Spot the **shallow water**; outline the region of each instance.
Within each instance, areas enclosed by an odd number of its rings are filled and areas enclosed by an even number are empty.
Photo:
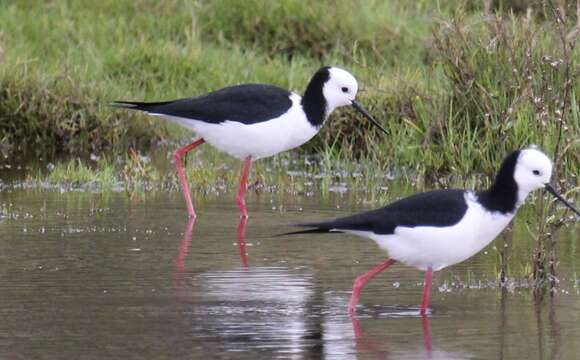
[[[430,317],[423,319],[416,315],[422,292],[422,272],[397,264],[381,274],[364,289],[355,320],[345,313],[353,279],[386,258],[372,241],[345,235],[278,237],[272,236],[290,230],[289,223],[349,214],[347,198],[335,193],[323,198],[282,197],[272,194],[251,195],[248,203],[251,216],[247,224],[240,223],[231,193],[206,202],[196,201],[199,216],[195,224],[189,222],[179,193],[150,194],[143,197],[130,197],[124,194],[64,193],[18,190],[0,192],[0,359],[26,359],[181,358],[300,359],[421,359],[573,359],[580,353],[580,272],[577,224],[558,233],[559,285],[556,294],[534,295],[523,278],[512,278],[507,289],[498,289],[496,274],[501,262],[498,248],[508,251],[508,274],[526,274],[533,245],[523,224],[471,260],[435,274]],[[358,212],[362,205],[352,205]]]

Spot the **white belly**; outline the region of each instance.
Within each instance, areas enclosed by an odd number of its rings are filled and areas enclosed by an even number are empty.
[[[299,146],[310,140],[319,130],[309,123],[300,105],[300,96],[292,95],[293,106],[290,111],[277,118],[264,122],[247,125],[233,121],[226,121],[219,124],[213,124],[195,120],[175,117],[165,117],[170,120],[195,132],[207,142],[219,150],[240,159],[250,156],[254,159],[268,157]]]
[[[468,209],[462,220],[453,226],[445,227],[424,226],[418,227],[397,227],[393,235],[379,235],[368,232],[358,234],[376,240],[380,247],[388,252],[390,257],[405,264],[425,270],[431,265],[435,271],[445,267],[459,263],[471,257],[480,251],[498,236],[511,220],[514,214],[491,213],[487,211],[469,196],[468,203]]]

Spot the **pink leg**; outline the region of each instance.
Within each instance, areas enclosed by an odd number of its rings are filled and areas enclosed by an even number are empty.
[[[244,163],[241,175],[240,181],[240,185],[236,200],[238,206],[240,211],[240,217],[247,218],[248,214],[245,200],[245,196],[246,192],[249,173],[251,165],[251,156],[247,156],[244,160]]]
[[[204,143],[205,141],[202,137],[190,144],[177,149],[174,153],[173,157],[174,159],[174,164],[178,174],[178,176],[187,207],[189,216],[195,218],[196,216],[192,203],[191,197],[184,170],[183,165],[182,156],[196,147]]]
[[[241,261],[244,268],[248,268],[248,264],[246,248],[246,227],[248,219],[247,217],[241,217],[237,230],[237,237]]]
[[[353,288],[351,298],[348,306],[348,310],[349,314],[354,315],[355,311],[362,289],[366,284],[369,281],[378,274],[396,262],[394,259],[389,259],[384,262],[380,264],[367,273],[358,277],[353,284]]]
[[[425,280],[423,294],[422,305],[421,303],[420,314],[422,316],[426,314],[429,303],[430,292],[432,284],[433,269],[430,265],[426,272],[425,276]]]

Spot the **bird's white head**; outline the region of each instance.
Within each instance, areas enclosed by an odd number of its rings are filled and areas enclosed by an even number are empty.
[[[375,126],[385,133],[388,132],[355,100],[358,90],[358,84],[353,75],[343,69],[324,66],[315,73],[306,89],[302,102],[302,106],[306,114],[308,119],[313,126],[320,127],[333,110],[339,107],[349,105],[353,107],[366,118]]]
[[[552,162],[547,155],[534,146],[521,150],[517,160],[514,172],[514,179],[518,186],[520,200],[523,200],[530,192],[544,187],[549,183],[552,172]]]
[[[328,70],[329,76],[323,87],[323,94],[327,104],[327,110],[329,114],[338,107],[352,105],[352,103],[355,99],[358,91],[358,83],[352,74],[342,69],[335,67],[330,67]]]
[[[530,192],[538,189],[543,188],[550,193],[571,210],[580,216],[580,212],[562,196],[551,186],[550,182],[553,166],[552,161],[541,151],[535,145],[531,147],[521,150],[517,160],[513,175],[518,187],[518,202],[522,203]]]

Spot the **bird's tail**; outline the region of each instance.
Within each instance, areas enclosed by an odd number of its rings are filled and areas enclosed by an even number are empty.
[[[123,108],[144,111],[150,111],[154,108],[158,106],[167,105],[173,101],[161,102],[144,102],[122,101],[113,101],[110,105],[114,107],[118,107]]]
[[[311,229],[308,229],[295,231],[279,234],[278,236],[296,235],[303,234],[323,233],[338,232],[342,231],[332,228],[331,223],[322,223],[305,223],[295,224],[292,226],[301,227],[307,227]]]

